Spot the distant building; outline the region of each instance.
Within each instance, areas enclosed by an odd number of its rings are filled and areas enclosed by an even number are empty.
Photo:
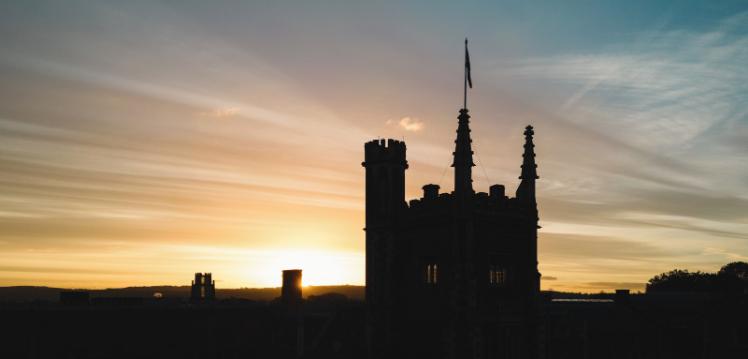
[[[191,301],[208,301],[215,300],[215,282],[212,278],[212,273],[195,273],[195,277],[192,282],[191,295]]]
[[[284,304],[291,305],[295,305],[301,303],[302,299],[302,269],[292,269],[290,270],[283,270],[282,275],[282,287],[281,300]]]
[[[471,146],[468,109],[464,108],[459,111],[457,134],[453,155],[454,189],[451,193],[440,193],[437,184],[423,185],[423,197],[405,202],[405,172],[408,168],[405,143],[394,139],[372,141],[365,144],[366,194],[366,290],[368,357],[373,358],[415,357],[444,358],[534,358],[538,356],[540,274],[538,270],[537,245],[538,215],[535,191],[537,178],[532,126],[526,126],[523,160],[515,198],[506,197],[504,185],[491,185],[489,193],[475,192],[472,181],[473,153]]]

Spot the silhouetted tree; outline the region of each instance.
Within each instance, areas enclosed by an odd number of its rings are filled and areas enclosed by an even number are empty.
[[[744,262],[732,262],[722,267],[718,273],[720,275],[734,276],[736,278],[744,281],[748,281],[748,263]]]
[[[650,279],[647,285],[647,292],[726,292],[739,293],[748,291],[748,263],[742,262],[733,262],[722,267],[718,273],[708,273],[699,271],[693,272],[677,269],[657,275]]]
[[[716,275],[699,271],[695,272],[690,272],[687,270],[676,269],[669,272],[657,275],[650,279],[647,285],[647,292],[710,292],[716,290],[715,286],[716,282],[715,280]]]
[[[721,286],[723,290],[732,293],[748,293],[748,263],[744,262],[732,262],[722,267],[717,274]]]

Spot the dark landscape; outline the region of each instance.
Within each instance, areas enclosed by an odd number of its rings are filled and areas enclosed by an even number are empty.
[[[215,289],[215,299],[191,298],[191,286],[156,286],[90,290],[77,290],[42,287],[0,287],[0,312],[4,324],[0,333],[5,342],[0,348],[1,357],[36,358],[241,358],[246,357],[279,358],[349,358],[366,356],[364,286],[309,286],[299,290],[293,288]],[[543,329],[539,350],[543,358],[710,358],[739,356],[748,353],[748,263],[734,262],[717,273],[692,272],[677,270],[655,276],[649,280],[646,293],[632,293],[623,289],[613,293],[588,293],[540,292],[540,325]],[[505,358],[521,355],[510,341],[501,343],[509,352]],[[65,293],[86,294],[82,296],[65,297]]]
[[[190,299],[191,286],[152,286],[148,287],[135,287],[100,289],[93,290],[82,288],[77,290],[83,290],[89,293],[91,298],[103,298],[132,297],[152,299],[155,293],[161,293],[164,299],[185,301]],[[0,302],[46,302],[55,303],[59,301],[59,293],[68,289],[26,286],[17,286],[15,287],[0,287]],[[281,293],[281,287],[276,288],[258,288],[216,289],[216,297],[222,299],[236,299],[256,301],[269,301],[279,297]],[[355,300],[363,300],[365,287],[350,285],[332,286],[310,286],[304,287],[304,297],[315,296],[331,293],[338,293]]]

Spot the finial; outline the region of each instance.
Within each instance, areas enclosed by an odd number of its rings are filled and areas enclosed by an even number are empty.
[[[527,125],[524,132],[525,138],[524,151],[523,156],[522,173],[519,179],[528,179],[533,180],[538,178],[536,171],[537,166],[534,159],[535,158],[533,138],[534,130],[532,125]]]
[[[459,112],[458,120],[457,137],[455,141],[455,150],[453,153],[453,161],[452,165],[455,169],[455,192],[459,194],[464,194],[473,193],[472,180],[472,169],[475,165],[473,161],[473,153],[471,143],[469,123],[470,116],[467,109],[463,108]]]
[[[516,195],[522,202],[531,204],[532,208],[536,211],[535,188],[535,182],[539,177],[537,174],[537,165],[535,161],[535,156],[533,139],[534,131],[532,125],[527,125],[524,132],[525,138],[523,157],[523,162],[521,166],[521,174],[519,178],[521,182],[517,190]]]
[[[524,135],[527,137],[532,137],[534,134],[533,126],[529,125],[525,127]]]

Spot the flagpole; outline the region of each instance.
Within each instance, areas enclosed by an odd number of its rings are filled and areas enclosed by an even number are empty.
[[[467,110],[467,69],[466,64],[463,65],[464,71],[464,105],[463,109]],[[468,41],[466,37],[465,42],[465,50],[467,53],[467,47]]]

